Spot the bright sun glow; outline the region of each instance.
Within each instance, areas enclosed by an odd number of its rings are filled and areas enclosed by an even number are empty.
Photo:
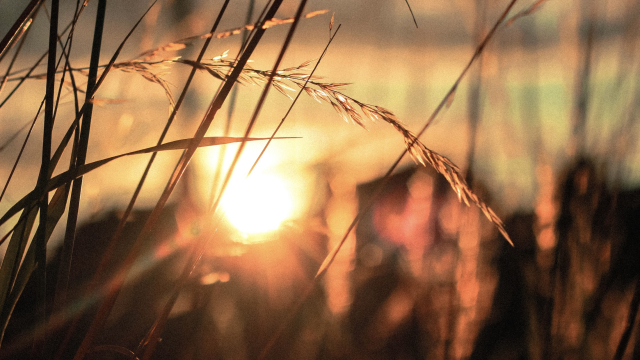
[[[222,205],[230,222],[244,234],[256,234],[276,230],[282,222],[292,216],[293,210],[293,199],[283,179],[274,175],[254,174],[247,179],[230,184],[230,187],[226,190],[222,201]]]

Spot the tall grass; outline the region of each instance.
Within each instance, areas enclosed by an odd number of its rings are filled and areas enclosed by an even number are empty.
[[[329,11],[306,11],[306,0],[295,4],[295,14],[285,19],[275,17],[284,1],[272,0],[265,5],[255,23],[230,30],[219,30],[220,25],[233,3],[227,0],[220,5],[208,33],[175,40],[144,52],[131,60],[120,60],[121,54],[145,17],[157,5],[154,1],[129,30],[106,65],[99,62],[106,50],[102,40],[113,25],[105,21],[108,9],[106,0],[98,0],[89,65],[77,67],[75,53],[85,56],[73,40],[86,12],[91,11],[94,3],[77,1],[68,27],[58,27],[60,3],[32,0],[28,4],[0,43],[0,62],[15,47],[14,53],[1,84],[16,83],[15,87],[2,100],[0,111],[22,85],[45,76],[46,89],[42,101],[44,105],[44,121],[41,144],[41,163],[35,188],[26,194],[11,194],[13,204],[1,215],[0,224],[8,228],[1,241],[9,243],[0,270],[0,324],[3,336],[28,281],[36,281],[37,297],[32,304],[36,326],[28,332],[32,358],[63,358],[70,355],[79,360],[100,352],[114,353],[132,358],[151,359],[160,342],[171,313],[193,277],[210,244],[221,241],[224,216],[220,203],[249,142],[266,142],[248,175],[252,172],[272,141],[289,141],[276,135],[299,97],[305,95],[332,108],[345,121],[363,127],[374,120],[390,125],[404,141],[405,148],[384,174],[369,202],[362,207],[333,249],[324,252],[312,276],[281,322],[271,325],[272,332],[262,343],[265,347],[251,354],[271,359],[276,349],[299,323],[301,315],[316,298],[326,272],[358,223],[379,200],[387,184],[408,153],[418,166],[430,168],[448,184],[460,203],[476,206],[512,247],[515,243],[502,220],[472,188],[478,177],[471,177],[478,122],[478,108],[471,116],[473,146],[468,158],[468,167],[464,172],[450,159],[433,150],[420,140],[442,111],[450,107],[461,84],[499,31],[509,31],[509,25],[526,16],[533,16],[545,1],[541,0],[526,5],[523,10],[509,17],[517,0],[510,0],[485,34],[480,20],[476,25],[477,45],[468,62],[418,132],[414,133],[389,109],[349,95],[348,84],[325,80],[315,72],[340,28],[333,16],[326,21],[331,36],[321,56],[296,66],[283,67],[283,59],[290,50],[298,25],[310,18],[329,15]],[[212,200],[208,208],[198,211],[205,220],[199,230],[201,234],[185,248],[186,255],[167,297],[157,299],[161,304],[153,322],[132,348],[97,344],[106,326],[134,266],[148,249],[146,243],[163,221],[163,211],[190,166],[198,148],[237,143],[236,153],[228,167],[218,166],[224,173],[219,187],[214,179]],[[74,300],[67,295],[71,276],[78,221],[81,217],[83,177],[112,162],[142,154],[151,154],[127,206],[89,284],[82,290],[82,306],[94,309],[89,324],[82,324],[81,317],[75,315]],[[139,76],[159,87],[167,96],[170,112],[156,145],[89,162],[87,154],[95,136],[90,133],[95,106],[105,102],[96,96],[107,79],[118,71],[133,76]],[[160,152],[182,150],[174,168],[159,170],[168,176],[168,181],[131,244],[116,270],[111,275],[109,267],[133,217],[138,199]],[[241,136],[207,136],[224,104],[229,101],[234,87],[239,84],[262,89],[249,121]],[[186,99],[197,73],[204,73],[217,88],[192,136],[174,141],[166,140],[179,113],[184,110]],[[555,278],[562,277],[559,259],[573,251],[558,245],[550,274],[551,292],[540,337],[541,353],[550,356],[557,353],[551,321],[564,316],[553,300],[571,301],[570,290],[556,296],[553,292],[568,286]],[[50,23],[48,51],[26,70],[13,71],[15,60],[21,56],[32,20],[45,9]],[[251,137],[272,88],[289,97],[293,103],[270,137]],[[258,57],[267,31],[287,27],[271,70],[253,68],[248,61]],[[249,32],[235,57],[230,58],[227,52],[209,60],[204,57],[213,41]],[[48,244],[58,224],[65,216],[67,220],[59,267],[54,274],[47,265],[51,248]],[[577,110],[577,132],[584,127],[591,53],[590,41],[587,47]],[[616,351],[617,359],[623,356],[635,321],[638,299],[636,291],[630,308],[627,327]],[[177,98],[173,94],[173,87],[163,74],[167,69],[176,70],[187,67],[189,72]],[[61,97],[69,90],[74,100],[74,117],[57,116]],[[187,59],[168,55],[203,41],[196,59]],[[482,76],[479,70],[471,106],[478,107]],[[455,312],[456,287],[451,287],[450,310]],[[25,149],[38,119],[37,114],[23,143]],[[46,73],[37,74],[40,62],[47,57]],[[558,236],[570,238],[563,231],[562,216],[558,222]],[[69,166],[64,168],[59,163],[65,153],[69,154]],[[86,89],[81,89],[77,80],[87,75]],[[64,135],[54,144],[54,128]],[[455,335],[455,316],[451,316],[450,332]],[[1,202],[12,178],[11,174],[0,197]],[[445,346],[444,357],[452,357],[452,350]],[[418,22],[406,0],[416,28]],[[13,169],[20,169],[20,154]],[[578,143],[585,138],[581,133],[575,139]],[[54,290],[50,289],[51,279],[56,279]],[[48,296],[53,292],[53,304]]]

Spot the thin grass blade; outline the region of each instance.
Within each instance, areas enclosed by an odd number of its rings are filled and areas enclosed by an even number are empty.
[[[0,42],[0,57],[1,59],[6,50],[10,47],[12,43],[15,43],[16,37],[21,31],[24,27],[25,23],[31,18],[31,15],[36,7],[40,2],[42,0],[31,0],[29,4],[25,8],[23,12]]]
[[[38,207],[31,207],[23,212],[13,233],[9,242],[0,270],[0,309],[5,310],[6,300],[8,295],[12,291],[22,258],[38,212]],[[4,333],[4,326],[1,331]]]
[[[418,25],[414,14],[408,0],[405,0],[406,3],[408,7],[411,14],[413,20],[416,27],[417,29],[418,27]]]
[[[46,74],[42,75],[32,75],[32,73],[39,65],[42,60],[48,55],[48,50],[39,58],[33,66],[29,68],[26,75],[20,77],[19,82],[12,90],[7,96],[0,104],[0,108],[4,105],[21,86],[26,80],[32,77],[37,77],[46,76]],[[70,28],[73,33],[74,26],[77,20],[89,1],[85,1],[77,12],[75,17],[65,28],[63,32],[69,31]],[[68,47],[63,46],[63,52]]]
[[[17,36],[21,37],[20,38],[20,42],[6,70],[5,75],[2,79],[0,83],[0,94],[2,91],[7,81],[9,75],[26,41],[29,32],[30,26],[37,14],[39,7],[34,12],[32,17],[28,19],[22,27],[21,34]],[[0,55],[0,63],[2,60],[3,55]]]
[[[75,168],[85,164],[89,141],[91,123],[93,112],[93,104],[90,100],[93,96],[95,89],[99,64],[106,10],[106,0],[99,0],[96,18],[89,73],[86,90],[86,105],[84,109],[82,122],[78,141],[77,151],[74,151],[76,157],[71,160],[72,164],[70,171],[74,172]],[[58,270],[54,306],[55,310],[63,307],[66,300],[66,296],[74,246],[76,229],[79,211],[83,176],[79,176],[73,182],[70,201],[64,240],[61,251],[61,262]]]
[[[297,94],[289,108],[272,134],[254,163],[248,172],[247,177],[252,173],[261,158],[266,151],[271,142],[281,127],[304,90],[306,93],[307,85],[311,79],[321,61],[324,57],[331,43],[335,37],[341,27],[340,23],[328,42],[309,75]],[[333,25],[333,16],[332,18],[331,25]]]
[[[72,181],[79,176],[84,175],[112,161],[123,157],[164,151],[179,150],[184,150],[188,148],[193,139],[183,139],[170,142],[165,144],[118,155],[90,163],[77,168],[75,172],[67,171],[59,174],[52,178],[46,188],[49,192],[63,185]],[[36,201],[37,193],[32,191],[15,203],[0,219],[0,225],[3,225],[8,220],[25,208],[29,204]],[[242,137],[205,137],[198,147],[205,147],[236,143],[240,143],[243,141],[252,141],[267,140],[270,138],[252,138],[246,139]],[[277,137],[274,139],[295,139],[298,137]]]
[[[2,193],[0,193],[0,201],[2,200],[12,178],[14,174],[20,160],[24,152],[24,150],[29,139],[35,124],[38,116],[44,104],[44,101],[42,101],[39,108],[36,116],[31,123],[31,125],[23,143],[16,159],[5,184],[3,188]]]
[[[42,156],[40,172],[35,190],[39,195],[39,226],[33,241],[35,248],[35,260],[39,265],[35,273],[37,285],[36,300],[36,305],[35,309],[37,322],[43,326],[43,331],[35,334],[32,352],[32,358],[43,358],[46,341],[46,323],[47,319],[46,298],[46,256],[47,252],[45,235],[48,216],[48,193],[45,189],[49,179],[55,103],[54,103],[57,63],[56,59],[58,30],[59,0],[51,0],[51,16],[49,32],[49,47],[47,69],[43,138],[42,143]]]
[[[106,320],[118,295],[127,273],[140,252],[140,240],[154,227],[162,209],[185,170],[197,148],[218,111],[222,106],[241,71],[263,36],[265,29],[257,29],[252,36],[228,80],[224,83],[219,92],[213,100],[191,143],[179,161],[166,187],[135,242],[123,265],[117,275],[111,290],[107,295],[100,308],[78,351],[73,360],[81,360],[90,349],[94,339]],[[275,0],[268,8],[262,21],[273,17],[281,4],[282,0]]]
[[[0,344],[13,310],[27,283],[37,264],[36,257],[36,245],[32,241],[22,263],[18,261],[16,265],[20,264],[19,268],[15,268],[16,274],[12,277],[13,284],[8,294],[2,293],[3,301],[2,307],[0,313]],[[36,236],[41,235],[48,242],[57,223],[65,212],[69,186],[59,188],[53,196],[49,205],[49,210],[44,235],[36,234]],[[21,259],[30,233],[33,226],[38,209],[35,206],[30,212],[26,221],[22,222],[22,225],[13,232],[21,238],[22,253],[19,259]],[[0,279],[2,279],[2,286],[0,289],[4,289],[5,281],[4,274],[0,274]]]

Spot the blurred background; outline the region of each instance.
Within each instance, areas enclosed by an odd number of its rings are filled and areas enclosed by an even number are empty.
[[[463,359],[636,358],[640,355],[635,317],[638,307],[640,184],[640,152],[637,147],[640,73],[638,52],[640,5],[637,1],[574,0],[552,1],[519,0],[475,63],[455,91],[455,95],[421,138],[425,145],[456,163],[472,189],[502,218],[516,247],[511,247],[477,208],[463,205],[445,180],[431,168],[417,167],[407,155],[346,242],[319,286],[305,291],[328,252],[344,237],[351,222],[378,190],[382,177],[404,150],[404,137],[385,121],[364,121],[365,128],[343,121],[332,107],[303,94],[277,135],[298,138],[273,141],[247,181],[243,180],[265,143],[248,143],[221,203],[226,216],[190,290],[176,306],[164,342],[156,356],[204,358],[254,359],[269,347],[269,358]],[[326,83],[348,83],[341,92],[361,102],[390,109],[406,127],[417,134],[452,86],[509,2],[504,0],[410,0],[387,0],[309,2],[304,12],[329,11],[301,21],[282,64],[286,69],[319,58],[333,31],[342,26],[314,74]],[[171,109],[164,88],[132,71],[113,71],[98,92],[87,161],[93,161],[155,145]],[[201,225],[206,208],[216,196],[237,146],[199,148],[167,211],[174,224],[157,236],[173,250],[148,250],[168,281],[177,277],[179,259],[165,254],[179,252]],[[159,0],[123,49],[118,61],[139,60],[142,52],[209,31],[223,1]],[[85,176],[79,221],[94,224],[109,220],[125,207],[148,160],[148,154],[119,159]],[[28,79],[0,109],[0,179],[7,179],[44,93],[44,77]],[[203,71],[198,73],[166,141],[192,137],[221,82]],[[243,84],[219,112],[206,136],[243,136],[262,86]],[[42,126],[37,123],[20,163],[0,203],[2,214],[35,186],[40,160]],[[39,12],[0,94],[1,102],[47,48],[47,4]],[[105,64],[149,3],[110,1],[101,62]],[[178,151],[160,153],[138,201],[139,219],[156,203],[180,155]],[[251,136],[268,138],[285,114],[292,100],[272,90]],[[290,25],[271,27],[252,56],[251,68],[270,71]],[[95,18],[93,1],[80,18],[70,61],[75,68],[87,67]],[[255,20],[267,1],[232,0],[218,29],[236,29]],[[166,81],[167,88],[177,97],[191,68],[179,63],[167,63],[147,69]],[[73,98],[68,87],[62,89],[53,142],[57,144],[73,119]],[[4,35],[29,1],[0,1],[0,34]],[[205,58],[238,54],[243,35],[213,40]],[[148,305],[152,314],[139,320],[140,328],[103,339],[134,348],[158,306]],[[183,49],[158,52],[153,59],[195,59],[203,40],[195,39]],[[115,314],[107,333],[119,333],[130,309]],[[292,18],[299,3],[285,0],[276,17]],[[72,20],[75,1],[62,1],[61,25]],[[189,342],[176,329],[196,329]],[[61,225],[49,246],[54,250],[63,233]],[[152,267],[144,263],[141,271],[154,278]],[[198,335],[200,340],[193,353],[186,351]],[[7,71],[8,56],[0,64],[1,75]],[[141,292],[152,286],[141,276]],[[4,235],[16,223],[0,226]],[[139,297],[132,289],[131,304],[132,308]],[[86,84],[86,76],[78,73],[76,81]],[[33,74],[46,73],[42,64]]]

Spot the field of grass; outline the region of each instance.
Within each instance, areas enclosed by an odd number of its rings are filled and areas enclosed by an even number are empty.
[[[0,358],[85,359],[490,359],[565,359],[636,358],[640,352],[636,315],[640,303],[639,234],[638,150],[633,139],[638,132],[638,5],[631,1],[614,5],[601,1],[389,1],[352,2],[159,0],[152,2],[25,0],[0,3],[0,120],[3,130],[0,136],[0,224],[3,259],[0,268]]]

